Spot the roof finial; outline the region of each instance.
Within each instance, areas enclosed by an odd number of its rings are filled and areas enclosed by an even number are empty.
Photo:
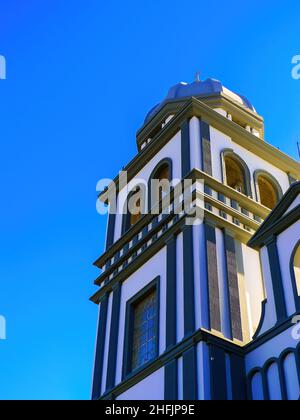
[[[201,82],[201,72],[199,71],[197,71],[195,75],[195,82]]]

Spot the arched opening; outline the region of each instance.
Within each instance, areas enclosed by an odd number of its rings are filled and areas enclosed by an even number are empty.
[[[294,271],[295,279],[297,287],[298,292],[298,296],[300,296],[300,245],[298,245],[298,246],[295,253],[294,262]]]
[[[139,185],[136,189],[129,194],[127,199],[125,205],[123,220],[122,233],[126,233],[129,229],[139,222],[139,221],[145,213],[144,209],[145,197],[145,189]]]
[[[244,169],[240,162],[233,156],[225,156],[226,183],[230,187],[242,193],[247,195],[246,177]]]
[[[152,210],[157,204],[161,202],[166,195],[170,193],[171,189],[170,183],[172,178],[172,163],[170,159],[166,159],[159,164],[155,169],[152,174],[149,181],[149,210]],[[159,214],[162,210],[162,208],[160,205],[158,210]]]
[[[270,209],[274,209],[277,204],[279,200],[279,195],[278,191],[276,187],[271,180],[266,177],[266,176],[262,175],[258,176],[257,182],[259,190],[260,200],[261,204]]]

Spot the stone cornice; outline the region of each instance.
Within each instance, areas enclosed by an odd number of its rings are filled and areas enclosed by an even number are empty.
[[[300,164],[296,161],[273,146],[264,141],[218,113],[208,106],[195,98],[191,98],[183,107],[150,143],[123,169],[128,174],[128,182],[134,178],[144,167],[162,148],[166,144],[180,131],[181,125],[185,120],[195,116],[204,120],[213,127],[231,138],[236,143],[285,172],[293,175],[300,180]],[[105,191],[98,196],[103,202],[107,201],[107,192]],[[114,180],[118,192],[119,190],[119,175]]]

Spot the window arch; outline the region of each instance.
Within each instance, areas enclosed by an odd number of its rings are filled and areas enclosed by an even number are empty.
[[[148,201],[149,211],[158,203],[159,203],[166,194],[170,193],[170,183],[173,177],[172,170],[173,170],[172,163],[172,159],[166,158],[159,162],[159,163],[154,169],[149,179],[148,188],[148,195],[149,193]],[[163,209],[159,209],[160,212]]]
[[[122,234],[126,233],[126,232],[140,220],[145,213],[145,200],[146,196],[145,192],[146,190],[144,185],[138,185],[130,192],[126,200],[123,213]]]
[[[253,198],[252,197],[250,172],[248,167],[244,160],[230,149],[225,149],[222,153],[223,182],[230,187],[249,197]]]
[[[257,199],[261,204],[270,209],[273,210],[279,201],[283,194],[282,190],[277,180],[270,174],[264,171],[259,170],[255,172],[254,177],[255,182]]]
[[[295,297],[296,309],[299,310],[300,308],[300,241],[299,241],[294,250],[292,254],[290,266],[291,268],[291,274],[293,285]]]

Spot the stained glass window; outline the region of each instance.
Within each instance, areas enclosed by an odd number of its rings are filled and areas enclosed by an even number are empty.
[[[156,300],[157,298],[156,291],[154,291],[148,295],[141,301],[135,305],[134,310],[133,337],[132,370],[134,370],[156,357],[157,349],[157,309]]]

